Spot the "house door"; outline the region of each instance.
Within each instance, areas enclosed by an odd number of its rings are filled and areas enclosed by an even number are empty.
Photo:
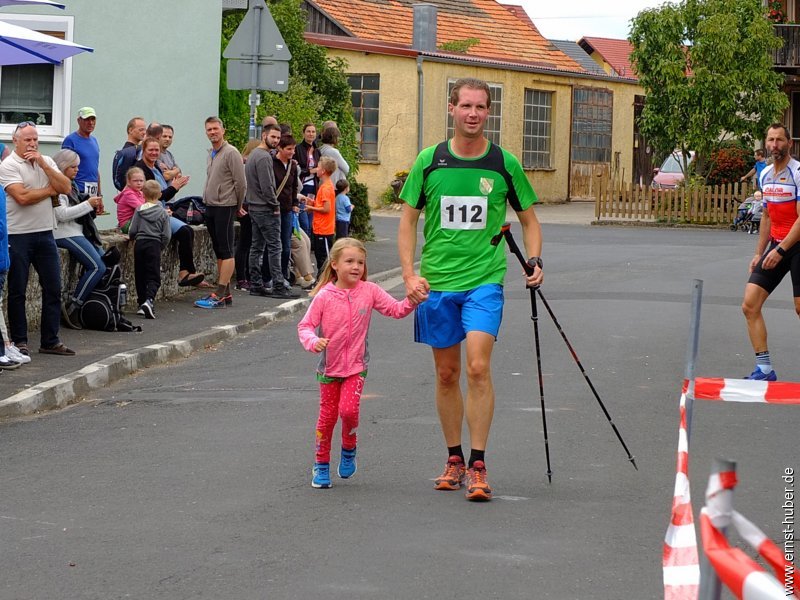
[[[653,154],[651,148],[642,134],[639,127],[639,119],[645,104],[645,96],[640,95],[636,95],[634,103],[634,126],[633,149],[633,182],[643,186],[649,186],[653,178]]]
[[[595,188],[603,177],[609,176],[611,159],[611,139],[613,120],[613,94],[610,90],[595,88],[575,88],[573,95],[570,179],[570,200],[594,200]]]

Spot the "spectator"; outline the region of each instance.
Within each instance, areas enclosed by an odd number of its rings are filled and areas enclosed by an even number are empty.
[[[52,157],[61,172],[71,180],[72,186],[70,193],[59,195],[59,205],[54,210],[57,222],[54,234],[56,245],[60,248],[66,249],[75,260],[82,265],[83,269],[76,288],[62,306],[62,316],[65,324],[72,329],[82,329],[78,312],[105,273],[107,268],[102,257],[102,244],[93,218],[103,209],[102,198],[96,195],[90,196],[80,193],[75,180],[81,160],[77,153],[69,149],[62,149]]]
[[[196,307],[212,309],[223,308],[232,303],[232,295],[230,291],[230,280],[233,276],[235,267],[234,250],[234,218],[243,204],[246,188],[244,165],[241,155],[235,147],[227,143],[224,138],[225,131],[223,122],[218,116],[206,118],[205,126],[206,135],[211,143],[207,165],[207,178],[203,194],[206,207],[206,224],[217,260],[218,276],[216,292],[195,302]]]
[[[7,196],[6,208],[11,266],[8,275],[8,315],[11,340],[23,354],[29,355],[26,309],[26,293],[30,267],[36,270],[42,290],[40,343],[39,353],[74,356],[75,352],[64,345],[59,338],[61,276],[58,250],[53,236],[54,220],[52,197],[69,193],[71,186],[69,179],[60,172],[52,159],[39,153],[38,132],[34,123],[28,121],[18,124],[13,133],[14,151],[0,166],[0,182]]]
[[[339,129],[335,125],[331,125],[324,128],[321,137],[321,144],[319,148],[321,157],[330,157],[334,159],[337,168],[331,177],[332,184],[335,185],[339,180],[347,178],[350,168],[347,162],[345,161],[337,147],[340,137]]]
[[[191,226],[170,215],[171,238],[177,242],[179,258],[179,264],[178,285],[183,287],[200,285],[206,275],[197,273],[193,257],[193,251],[194,231]],[[160,152],[160,144],[156,138],[147,137],[142,144],[142,158],[134,165],[143,171],[146,180],[154,180],[158,182],[162,190],[160,200],[164,207],[189,180],[189,176],[183,175],[176,175],[170,184],[167,183],[157,162]]]
[[[159,184],[153,180],[144,183],[143,192],[145,203],[138,207],[133,216],[130,228],[130,238],[135,241],[134,250],[134,267],[138,306],[137,314],[148,319],[155,319],[154,308],[155,298],[161,284],[161,253],[169,242],[171,235],[169,217],[162,205],[158,202],[161,192]]]
[[[131,220],[135,210],[145,202],[142,190],[146,181],[144,173],[142,169],[138,167],[132,167],[128,170],[126,179],[127,183],[125,188],[121,192],[115,196],[114,201],[117,205],[117,210],[118,226],[126,235],[129,230]]]
[[[767,165],[765,155],[765,151],[762,149],[756,149],[754,152],[755,163],[748,173],[740,178],[740,183],[755,176],[755,185],[756,189],[759,189],[761,173]]]
[[[297,227],[294,232],[291,242],[291,249],[293,266],[297,283],[302,289],[306,290],[311,288],[315,285],[316,281],[313,274],[313,270],[311,258],[311,240],[301,228]]]
[[[315,246],[314,250],[318,275],[322,271],[330,249],[334,241],[335,231],[335,190],[330,178],[336,169],[336,163],[334,159],[328,156],[322,156],[318,168],[318,174],[320,183],[314,205],[307,204],[306,210],[311,210],[316,214],[313,221]]]
[[[337,182],[335,186],[336,196],[335,202],[336,206],[336,217],[335,230],[337,239],[349,236],[349,230],[352,210],[353,206],[347,194],[349,190],[349,185],[347,179],[342,179]]]
[[[159,159],[159,163],[166,181],[170,183],[175,176],[180,174],[181,170],[169,148],[170,148],[174,139],[174,128],[170,125],[166,124],[162,124],[162,134],[160,138],[161,153]]]
[[[102,196],[99,169],[100,148],[97,138],[92,134],[96,126],[96,111],[91,107],[82,107],[78,112],[77,123],[78,129],[63,139],[62,149],[69,149],[77,153],[80,158],[80,165],[73,182],[79,192],[92,196]]]
[[[249,255],[252,243],[252,224],[249,209],[248,196],[246,196],[242,207],[237,214],[237,219],[239,223],[239,233],[235,247],[235,256],[236,282],[234,289],[239,290],[249,290],[251,286],[250,284],[249,265]],[[242,158],[245,165],[245,171],[248,159],[253,150],[259,146],[260,141],[256,139],[252,139],[247,142],[242,152]]]
[[[305,196],[312,199],[315,197],[318,180],[317,175],[317,166],[320,156],[320,152],[316,145],[316,126],[312,123],[307,123],[303,129],[303,140],[297,147],[295,157],[300,168],[301,188],[301,195],[299,207],[299,225],[307,234],[311,234],[311,220],[313,213],[305,212]]]
[[[147,129],[143,117],[134,117],[127,123],[127,139],[122,148],[115,153],[112,164],[112,179],[116,189],[120,191],[126,186],[126,175],[129,168],[133,166],[140,157],[140,145],[145,138]]]
[[[299,202],[297,197],[299,168],[293,159],[296,143],[293,137],[289,135],[282,135],[278,144],[278,148],[272,160],[276,188],[275,192],[280,208],[280,227],[281,269],[280,274],[276,274],[270,264],[273,283],[273,297],[292,298],[298,296],[286,283],[289,279],[289,265],[291,254],[291,239],[295,213],[299,212]]]

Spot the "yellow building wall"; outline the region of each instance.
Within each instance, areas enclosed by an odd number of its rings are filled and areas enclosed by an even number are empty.
[[[468,65],[423,61],[424,91],[423,146],[435,145],[446,138],[448,81],[463,77],[477,77],[490,83],[502,85],[501,145],[522,160],[524,93],[525,88],[553,92],[551,135],[551,165],[549,169],[525,169],[541,201],[560,202],[569,198],[570,141],[573,86],[590,87],[612,90],[614,107],[612,145],[612,172],[618,162],[617,176],[625,181],[630,181],[632,168],[634,96],[643,93],[639,87],[630,83],[572,77],[567,75],[547,75]],[[367,185],[371,204],[376,205],[398,171],[410,169],[418,152],[417,139],[418,77],[416,59],[329,49],[330,55],[344,58],[348,63],[348,74],[380,74],[380,89],[378,162],[360,162],[358,180]]]

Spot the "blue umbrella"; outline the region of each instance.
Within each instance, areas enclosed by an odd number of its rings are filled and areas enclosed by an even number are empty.
[[[80,45],[32,30],[0,21],[0,66],[11,65],[46,63],[57,65],[67,58],[82,52],[93,52],[92,48]]]
[[[64,9],[65,5],[59,3],[51,0],[0,0],[0,7],[17,5],[21,6],[40,5],[46,5],[62,9]]]

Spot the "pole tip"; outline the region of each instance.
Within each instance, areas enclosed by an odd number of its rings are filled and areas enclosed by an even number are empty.
[[[638,467],[635,461],[635,457],[633,456],[632,455],[629,459],[636,471],[637,470],[638,472]]]

